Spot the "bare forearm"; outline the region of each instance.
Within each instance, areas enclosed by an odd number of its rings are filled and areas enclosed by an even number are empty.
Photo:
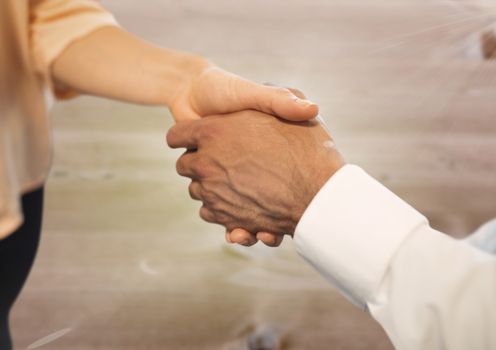
[[[117,27],[105,27],[92,33],[69,46],[55,61],[52,67],[52,74],[56,85],[69,87],[84,93],[117,99],[135,103],[169,106],[176,94],[188,85],[193,78],[197,76],[209,66],[206,60],[198,56],[173,50],[161,48],[145,41]]]

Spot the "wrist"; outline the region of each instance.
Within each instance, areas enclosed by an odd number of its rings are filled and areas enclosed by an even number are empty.
[[[195,80],[205,72],[214,66],[213,64],[203,57],[197,55],[180,52],[182,53],[176,53],[172,64],[169,62],[162,66],[160,75],[162,80],[161,98],[163,106],[172,107],[175,103],[186,91],[190,90]]]
[[[340,154],[336,151],[326,157],[326,161],[320,160],[319,163],[319,167],[313,170],[311,178],[308,179],[308,186],[303,187],[299,186],[305,191],[301,198],[300,206],[295,206],[292,216],[292,220],[291,221],[293,230],[289,232],[294,232],[298,224],[311,203],[328,181],[342,168],[346,165],[346,163]]]

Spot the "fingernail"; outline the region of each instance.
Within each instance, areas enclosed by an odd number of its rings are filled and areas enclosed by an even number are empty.
[[[315,105],[315,103],[308,100],[297,98],[295,98],[295,102],[299,104],[304,106],[308,106]]]

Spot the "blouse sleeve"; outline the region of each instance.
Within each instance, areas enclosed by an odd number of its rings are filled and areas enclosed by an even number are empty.
[[[29,17],[30,47],[33,61],[34,69],[46,79],[47,84],[51,87],[58,98],[69,98],[77,93],[60,87],[55,87],[51,79],[50,66],[54,61],[70,44],[79,39],[104,26],[116,26],[118,25],[113,15],[101,7],[98,1],[88,0],[30,0]]]

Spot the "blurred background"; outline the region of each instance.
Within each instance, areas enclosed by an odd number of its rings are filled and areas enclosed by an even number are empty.
[[[225,245],[223,228],[202,223],[197,214],[200,204],[189,199],[186,180],[175,174],[175,160],[182,152],[168,149],[163,138],[173,121],[166,109],[137,106],[88,96],[57,104],[52,114],[55,133],[55,162],[47,188],[45,220],[41,246],[35,266],[12,316],[13,334],[19,349],[228,349],[392,349],[382,329],[365,313],[353,307],[298,257],[289,238],[277,251],[258,245],[250,249]],[[496,61],[491,60],[496,49],[492,21],[496,21],[496,1],[365,0],[149,0],[145,1],[107,0],[102,4],[113,12],[123,27],[155,43],[202,54],[220,66],[252,80],[299,88],[321,106],[321,111],[347,161],[360,165],[427,216],[434,227],[456,237],[463,237],[496,214]]]

